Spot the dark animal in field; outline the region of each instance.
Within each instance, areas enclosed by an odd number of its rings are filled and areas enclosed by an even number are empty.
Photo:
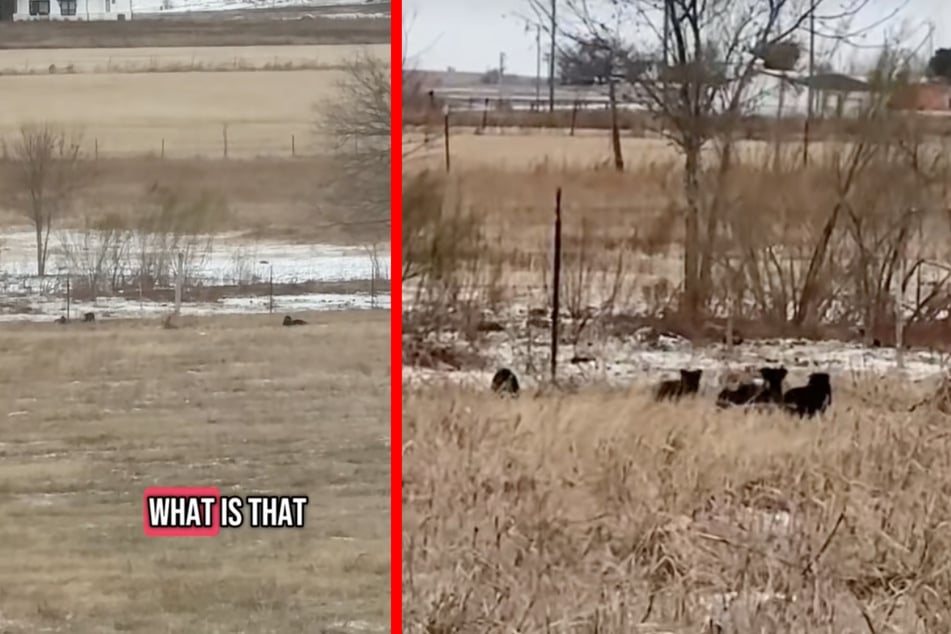
[[[782,390],[782,384],[788,372],[784,367],[773,368],[765,367],[758,370],[763,380],[763,386],[751,382],[739,384],[736,388],[724,388],[717,396],[717,407],[724,408],[734,406],[769,404],[781,404],[783,395]]]
[[[492,391],[500,395],[505,395],[518,396],[520,389],[519,382],[514,372],[507,368],[500,368],[494,375],[492,379],[491,386]]]
[[[788,373],[785,367],[780,366],[775,368],[765,367],[760,369],[760,373],[764,381],[764,385],[760,392],[753,399],[753,403],[760,404],[782,404],[783,400],[783,382]]]
[[[670,400],[675,401],[679,400],[685,396],[694,395],[698,393],[703,370],[692,370],[680,369],[680,379],[666,380],[660,383],[657,388],[655,394],[655,400],[658,401]]]
[[[68,321],[65,316],[61,316],[54,321],[57,323],[63,325],[67,323],[68,323]]]
[[[306,325],[307,322],[301,319],[293,319],[289,316],[285,316],[282,325],[285,326],[295,326]]]
[[[88,312],[83,314],[83,322],[94,322],[95,320],[95,316],[94,312]]]
[[[832,402],[832,393],[829,373],[812,373],[809,377],[806,385],[791,389],[784,394],[783,401],[784,407],[789,413],[804,417],[810,417],[823,412]]]
[[[740,406],[749,404],[764,388],[754,383],[742,383],[735,388],[725,388],[718,394],[716,403],[719,408],[725,408],[733,406]]]

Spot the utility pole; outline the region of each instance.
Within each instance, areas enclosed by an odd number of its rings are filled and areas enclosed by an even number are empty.
[[[535,95],[536,106],[537,108],[540,101],[540,95],[541,83],[540,79],[541,73],[541,52],[540,48],[541,34],[541,25],[536,23],[536,75],[535,88],[536,86]]]
[[[670,0],[664,0],[663,35],[663,41],[662,45],[663,57],[663,64],[665,71],[668,64],[668,58],[669,52],[668,48],[669,44],[670,26]]]
[[[814,0],[810,7],[809,22],[809,82],[807,86],[807,114],[804,124],[803,147],[803,164],[808,166],[809,158],[810,127],[814,109],[814,94],[813,85],[815,81],[815,11],[817,2]]]
[[[550,46],[549,59],[549,111],[554,112],[554,89],[555,75],[556,53],[556,42],[557,20],[556,16],[557,4],[557,0],[551,0]]]
[[[934,44],[934,40],[935,24],[933,20],[929,21],[929,26],[928,45],[929,49],[928,53],[929,59],[934,55],[935,51]]]
[[[500,52],[499,56],[498,79],[498,89],[499,107],[501,108],[503,97],[503,82],[505,59],[505,52]]]

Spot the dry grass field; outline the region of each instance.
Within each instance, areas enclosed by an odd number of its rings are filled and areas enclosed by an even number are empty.
[[[12,581],[0,589],[0,628],[5,632],[383,632],[389,623],[389,399],[388,312],[361,311],[304,315],[310,326],[283,329],[278,316],[183,319],[179,329],[163,329],[158,321],[117,321],[64,327],[53,324],[5,325],[0,331],[0,414],[5,422],[0,452],[0,512],[7,519],[0,527],[0,577]],[[300,530],[227,530],[215,539],[158,539],[143,537],[141,495],[147,486],[218,486],[223,494],[308,494],[307,526]]]
[[[333,158],[319,156],[293,159],[272,158],[239,160],[161,159],[157,158],[101,159],[95,163],[94,179],[77,196],[73,210],[59,220],[58,227],[79,227],[108,215],[130,220],[144,211],[147,201],[147,191],[155,184],[173,188],[177,195],[192,201],[205,192],[224,202],[227,211],[217,221],[217,231],[240,231],[258,239],[277,239],[301,243],[310,242],[352,244],[388,239],[379,227],[334,225],[340,207],[326,189],[338,173]],[[25,217],[13,208],[0,202],[0,229],[25,225]],[[0,179],[5,174],[0,167]]]
[[[614,171],[608,133],[454,130],[450,173],[444,175],[441,130],[431,129],[432,144],[412,158],[404,186],[404,268],[409,260],[413,293],[404,293],[403,606],[408,632],[668,633],[944,632],[951,621],[951,570],[945,558],[951,512],[948,415],[928,405],[911,410],[931,389],[951,347],[951,295],[944,272],[949,261],[948,164],[942,143],[911,122],[880,117],[845,142],[816,142],[805,167],[798,142],[782,145],[776,161],[766,142],[739,141],[726,162],[710,148],[689,180],[684,157],[660,141],[624,137],[624,171]],[[778,412],[717,411],[712,401],[725,379],[777,364],[791,371],[785,389],[802,384],[808,372],[830,372],[834,393],[833,406],[820,418],[803,422]],[[558,390],[549,381],[555,191],[563,191]],[[703,397],[677,405],[656,405],[645,387],[685,367],[704,368]],[[933,361],[895,375],[895,292],[904,283],[901,313],[910,323],[904,343]],[[704,298],[694,315],[684,308],[685,256],[690,217],[696,220],[697,281]],[[495,398],[488,379],[499,367],[513,368],[524,388],[518,400]],[[745,342],[725,344],[728,323]]]
[[[326,153],[326,147],[315,135],[316,105],[331,95],[343,73],[339,71],[304,70],[300,71],[273,71],[161,73],[136,74],[116,73],[28,76],[0,76],[0,92],[6,96],[0,114],[0,137],[11,138],[25,121],[32,120],[81,130],[87,151],[91,153],[97,140],[100,156],[161,155],[163,139],[165,158],[222,157],[224,153],[223,126],[228,125],[228,157],[241,158],[268,156],[291,157],[292,136],[296,136],[296,151],[301,154]],[[69,94],[71,99],[63,100],[62,94]]]
[[[644,391],[587,388],[576,394],[525,395],[516,402],[458,389],[411,391],[404,395],[403,536],[403,603],[408,632],[679,632],[942,632],[951,624],[951,572],[946,557],[951,519],[951,448],[947,415],[922,409],[907,413],[915,391],[886,379],[853,382],[844,378],[836,384],[835,411],[820,421],[801,421],[776,414],[716,412],[710,395],[678,407],[653,404]]]
[[[597,130],[578,130],[575,136],[569,136],[566,130],[497,129],[487,134],[477,134],[470,128],[455,128],[450,137],[451,168],[462,170],[491,166],[509,171],[522,170],[589,171],[595,169],[613,170],[613,157],[609,132]],[[622,149],[625,165],[635,170],[656,166],[667,167],[669,163],[679,161],[678,150],[666,139],[622,135]],[[405,142],[412,147],[421,146],[426,148],[412,158],[425,166],[444,167],[444,144],[441,129],[427,136],[424,132],[414,131],[404,136]],[[773,145],[767,141],[745,140],[736,143],[737,159],[762,163],[772,155]],[[846,146],[841,142],[823,141],[810,144],[810,157],[817,160]],[[802,143],[797,141],[784,143],[785,153],[802,155]],[[710,146],[707,150],[708,156],[715,151]]]
[[[389,54],[389,44],[370,44],[363,46],[349,45],[221,46],[105,48],[17,49],[0,49],[0,75],[30,73],[49,74],[51,65],[56,66],[56,72],[87,73],[116,72],[165,72],[194,69],[220,70],[273,68],[303,66],[324,67],[339,66],[351,57],[356,50],[365,50],[372,54],[386,58]]]

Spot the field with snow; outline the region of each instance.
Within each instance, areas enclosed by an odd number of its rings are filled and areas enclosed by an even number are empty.
[[[0,23],[0,404],[0,513],[10,520],[0,527],[0,576],[20,575],[22,584],[0,591],[0,628],[5,632],[387,632],[389,620],[389,238],[385,224],[356,224],[339,161],[315,132],[325,98],[335,96],[343,62],[362,50],[389,58],[389,4],[299,7],[249,2],[190,3],[146,0],[135,19],[126,22]],[[291,530],[225,531],[214,540],[163,540],[142,537],[142,491],[149,486],[216,486],[223,495],[308,495],[305,527]],[[48,124],[58,142],[81,138],[82,157],[66,166],[52,158],[34,159],[16,142],[44,137],[20,132],[25,123]],[[54,216],[45,275],[37,276],[37,246],[30,216],[34,167],[42,163],[44,211]],[[181,312],[175,315],[176,281],[183,280]],[[281,325],[285,314],[306,322],[290,329]]]
[[[429,147],[415,153],[404,177],[404,238],[403,335],[403,602],[405,631],[486,631],[684,634],[691,632],[931,632],[951,621],[951,575],[933,549],[951,547],[951,456],[949,370],[951,359],[951,220],[945,183],[951,174],[944,143],[906,121],[883,135],[876,120],[854,143],[815,143],[806,166],[799,145],[737,141],[726,164],[711,146],[694,181],[686,177],[684,157],[664,141],[623,137],[624,170],[615,170],[608,134],[488,129],[483,135],[461,125],[450,135],[451,170],[445,174],[441,129],[430,128]],[[776,407],[719,409],[715,402],[720,389],[756,379],[760,367],[783,365],[788,371],[783,390],[804,385],[812,372],[830,374],[832,405],[818,417],[802,420]],[[703,370],[699,393],[678,402],[655,402],[656,384],[689,368]],[[702,310],[691,311],[685,288],[686,249],[694,226]],[[489,388],[499,368],[513,369],[522,389],[517,398],[499,398]],[[556,192],[560,192],[561,260],[558,315],[553,317]],[[552,319],[559,323],[556,377],[551,376]]]
[[[187,281],[183,291],[182,315],[245,314],[274,311],[287,313],[366,308],[389,309],[389,252],[356,247],[249,240],[240,233],[196,236],[180,248],[189,254],[184,261]],[[90,310],[100,319],[161,317],[174,309],[175,252],[165,254],[146,236],[132,238],[137,244],[106,243],[102,234],[60,230],[54,237],[47,268],[53,275],[36,277],[35,237],[31,231],[10,231],[0,234],[0,321],[50,321],[67,313],[67,280],[71,281],[69,310],[73,319]],[[151,284],[143,290],[139,285],[147,259]]]

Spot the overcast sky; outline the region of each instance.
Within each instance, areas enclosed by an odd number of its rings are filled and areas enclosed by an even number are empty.
[[[450,65],[461,71],[482,71],[498,66],[499,52],[505,52],[507,72],[529,75],[535,75],[536,63],[535,32],[526,32],[525,21],[517,16],[530,13],[526,0],[404,0],[403,9],[404,32],[409,26],[408,56],[412,65],[418,68],[443,70]],[[892,31],[899,30],[902,20],[912,29],[917,28],[915,42],[921,42],[927,34],[926,20],[933,22],[935,28],[934,47],[951,46],[951,0],[869,0],[867,6],[853,26],[873,24],[899,7],[904,7],[899,16],[887,27]],[[869,45],[881,43],[886,26],[882,26],[866,36],[864,43]],[[874,54],[868,50],[844,50],[839,54],[853,60],[858,56],[867,59]],[[840,0],[829,0],[826,6],[831,10],[840,5]]]

